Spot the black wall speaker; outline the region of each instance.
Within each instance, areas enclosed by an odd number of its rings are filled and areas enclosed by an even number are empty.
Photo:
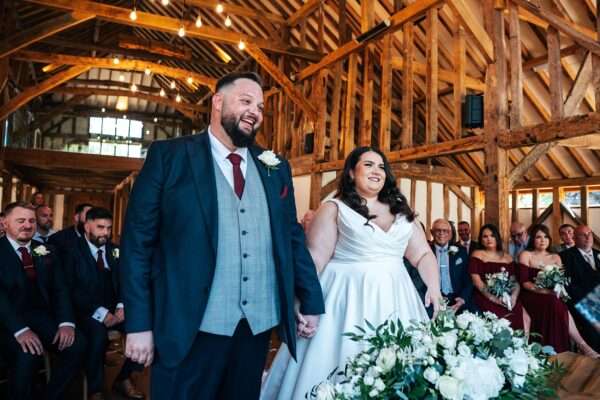
[[[304,149],[304,153],[306,154],[310,154],[313,152],[314,144],[314,133],[307,133],[305,136]]]
[[[463,105],[463,127],[470,128],[484,128],[484,100],[483,95],[466,95],[464,104]]]

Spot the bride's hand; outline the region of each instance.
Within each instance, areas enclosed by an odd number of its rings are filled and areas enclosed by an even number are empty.
[[[440,310],[442,302],[442,296],[440,291],[432,291],[431,289],[427,289],[427,291],[425,295],[425,306],[426,308],[433,304],[433,314],[432,319],[436,319],[435,318]]]

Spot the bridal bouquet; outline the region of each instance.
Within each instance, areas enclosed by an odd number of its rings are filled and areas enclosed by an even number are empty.
[[[495,273],[491,274],[486,274],[486,285],[489,292],[500,299],[506,305],[509,310],[512,310],[511,298],[511,294],[516,282],[515,278],[508,273],[503,267],[500,272]]]
[[[556,294],[557,298],[561,298],[564,302],[569,299],[566,288],[571,280],[566,276],[563,268],[558,265],[550,264],[552,265],[547,265],[540,271],[538,273],[535,279],[535,285],[540,288],[553,290],[552,291]]]
[[[308,396],[315,400],[419,399],[475,400],[494,399],[523,399],[556,398],[555,384],[565,370],[557,363],[550,361],[540,345],[536,343],[529,344],[522,331],[513,331],[506,319],[498,319],[494,314],[487,312],[480,316],[466,312],[457,316],[451,311],[442,311],[435,320],[412,324],[404,329],[401,323],[389,320],[376,328],[367,322],[370,332],[358,326],[359,334],[344,334],[352,340],[363,342],[366,349],[350,359],[343,371],[331,374],[327,380],[314,387]]]

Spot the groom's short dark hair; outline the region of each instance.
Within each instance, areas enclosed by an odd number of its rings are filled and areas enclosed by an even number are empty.
[[[219,79],[216,85],[215,93],[219,92],[223,88],[232,84],[236,81],[240,79],[247,79],[251,80],[255,82],[262,87],[263,83],[261,78],[258,74],[254,72],[247,71],[245,72],[238,72],[230,73],[226,75]]]

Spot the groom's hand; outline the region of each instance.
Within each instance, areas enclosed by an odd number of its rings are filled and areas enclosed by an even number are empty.
[[[319,319],[319,315],[305,315],[299,314],[297,329],[298,335],[302,337],[309,338],[313,337],[316,333],[318,327]]]
[[[154,350],[153,336],[152,331],[144,331],[142,332],[131,333],[127,334],[126,343],[125,355],[133,361],[142,364],[146,367],[150,366],[153,360]]]

